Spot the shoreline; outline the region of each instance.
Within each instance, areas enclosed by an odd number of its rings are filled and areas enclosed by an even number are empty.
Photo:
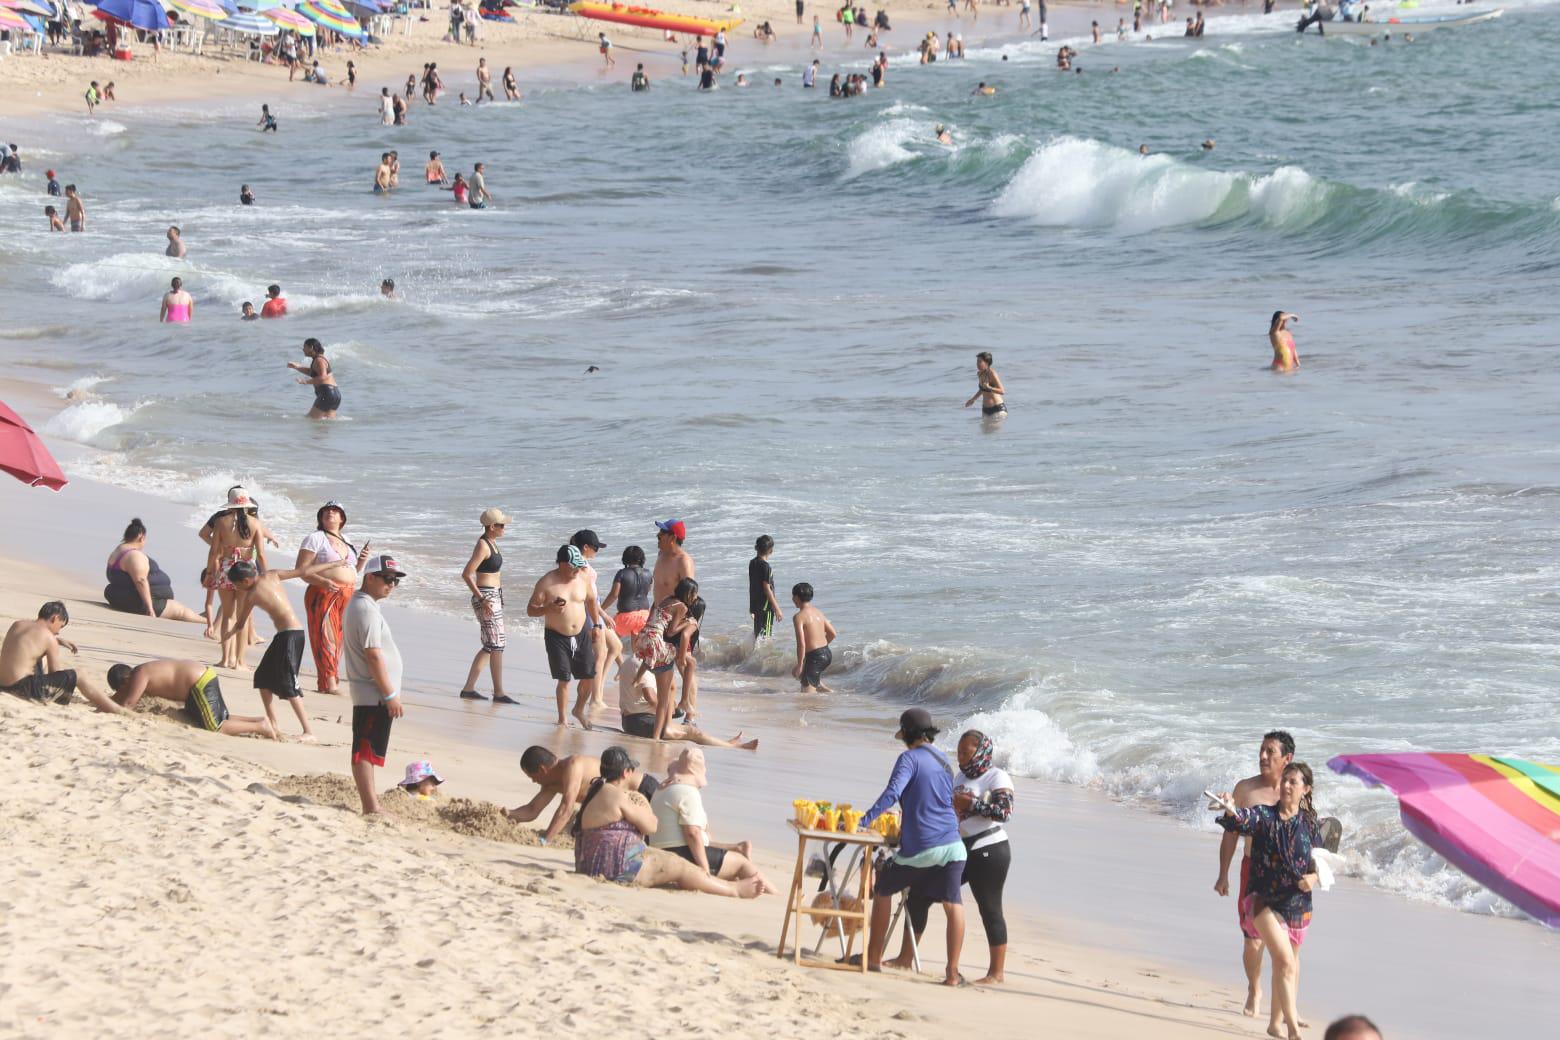
[[[1083,985],[1126,1002],[1111,1016],[1148,1003],[1168,1016],[1162,1035],[1203,1035],[1241,1028],[1232,904],[1208,893],[1216,846],[1206,835],[1080,787],[1020,778],[1019,811],[1010,829],[1018,852],[1008,898],[1013,943],[1009,985],[1001,995],[982,994],[981,1012],[1022,1021],[1044,1000],[1047,1016],[1068,987]],[[1418,1036],[1458,1036],[1503,1015],[1502,1029],[1533,1029],[1560,958],[1560,939],[1525,922],[1479,916],[1412,902],[1346,879],[1339,890],[1321,898],[1307,965],[1305,1011],[1314,1021],[1357,1008],[1360,951],[1384,949],[1399,968],[1372,978],[1370,1013]],[[451,780],[448,793],[520,805],[532,790],[513,763],[525,743],[544,743],[562,755],[622,742],[653,772],[663,772],[670,749],[601,729],[591,734],[551,726],[551,682],[545,677],[538,638],[515,634],[505,675],[522,706],[505,709],[457,701],[452,694],[473,636],[464,620],[402,608],[386,608],[407,660],[407,717],[397,724],[381,786],[389,787],[405,760],[427,757]],[[10,561],[0,585],[0,613],[21,617],[47,594],[68,596],[85,667],[100,675],[116,653],[132,663],[147,655],[200,657],[211,649],[194,627],[155,623],[106,610],[94,587],[97,544],[134,511],[153,529],[151,547],[188,601],[199,543],[177,521],[186,506],[82,479],[57,496],[12,483],[0,489],[0,503],[14,520],[0,536],[0,557]],[[703,674],[705,728],[722,736],[741,728],[763,741],[757,754],[712,749],[709,801],[720,841],[751,837],[759,847],[759,865],[779,884],[790,872],[790,841],[776,793],[866,801],[880,788],[893,754],[883,707],[845,696],[798,717],[773,698],[743,696],[744,677],[713,672]],[[207,735],[159,718],[149,725],[158,740],[219,753],[263,774],[346,773],[345,703],[309,693],[304,698],[324,748]],[[772,952],[779,900],[736,906],[692,896],[713,931],[749,937]],[[1460,1011],[1420,1006],[1415,994],[1456,985],[1472,988],[1490,998]],[[968,1005],[928,992],[916,1013],[951,1025]],[[982,969],[986,952],[977,917],[970,915],[964,955],[965,974]],[[1490,950],[1490,956],[1474,967],[1439,962],[1429,951],[1470,945]],[[228,677],[228,700],[236,714],[258,714],[258,699],[241,677]],[[27,416],[56,398],[36,386],[29,404],[13,384],[2,388]],[[534,850],[550,870],[569,870],[566,852]],[[922,945],[929,963],[938,963],[940,940],[930,934]],[[1130,1030],[1124,1024],[1075,1035],[1120,1035]],[[815,734],[828,732],[826,751]]]

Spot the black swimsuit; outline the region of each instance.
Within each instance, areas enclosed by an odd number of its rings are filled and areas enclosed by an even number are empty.
[[[339,409],[342,400],[339,386],[324,384],[315,384],[315,409],[322,411],[335,411]],[[333,370],[329,361],[321,357],[320,360],[324,360],[326,366],[324,374],[331,374]]]
[[[484,536],[482,540],[486,543],[490,551],[490,555],[477,566],[476,573],[496,573],[501,570],[503,561],[502,555],[497,549],[495,544]]]

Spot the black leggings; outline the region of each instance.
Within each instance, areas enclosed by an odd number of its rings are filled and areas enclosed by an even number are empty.
[[[1010,841],[1003,841],[969,853],[964,873],[964,882],[968,884],[979,911],[989,947],[1004,946],[1008,943],[1007,928],[1002,907],[1002,895],[1011,862]],[[926,928],[931,901],[913,895],[909,898],[908,909],[910,920],[918,938]]]

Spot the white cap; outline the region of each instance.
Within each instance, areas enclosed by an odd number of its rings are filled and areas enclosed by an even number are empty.
[[[404,577],[407,572],[400,568],[394,558],[387,554],[371,556],[365,564],[364,573],[377,574],[387,572]]]

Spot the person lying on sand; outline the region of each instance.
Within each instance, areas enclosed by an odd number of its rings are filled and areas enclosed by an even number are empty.
[[[281,739],[268,721],[260,717],[233,716],[229,713],[222,696],[218,676],[214,668],[189,660],[154,659],[136,667],[118,662],[109,669],[107,679],[115,703],[132,710],[145,695],[182,705],[187,720],[204,730],[235,736],[259,734],[271,739]]]
[[[618,676],[621,725],[625,735],[653,739],[656,715],[657,695],[655,684],[650,674],[639,669],[633,661],[621,662]],[[731,740],[722,740],[707,734],[692,725],[685,725],[672,721],[664,726],[663,739],[667,741],[688,741],[702,746],[736,748],[757,751],[759,739],[744,740],[741,730]]]
[[[559,759],[549,748],[533,745],[524,752],[520,761],[522,772],[542,789],[526,805],[506,811],[506,817],[515,822],[529,822],[538,818],[553,798],[561,798],[561,802],[543,836],[543,844],[553,842],[569,822],[575,807],[592,782],[601,776],[601,759],[587,755],[572,755]],[[642,776],[638,791],[648,800],[660,786],[658,780]]]
[[[61,646],[78,653],[76,644],[61,638],[59,634],[69,623],[69,616],[64,604],[58,600],[47,602],[40,608],[37,619],[17,621],[10,626],[0,647],[0,690],[32,700],[66,704],[77,689],[100,711],[117,714],[125,711],[76,670],[62,668]]]
[[[638,765],[621,746],[607,748],[601,757],[600,776],[591,782],[573,829],[576,869],[578,873],[639,887],[671,887],[731,897],[752,898],[775,891],[759,873],[738,882],[722,880],[671,852],[646,847],[645,838],[657,830],[656,814],[636,788],[639,784]]]

